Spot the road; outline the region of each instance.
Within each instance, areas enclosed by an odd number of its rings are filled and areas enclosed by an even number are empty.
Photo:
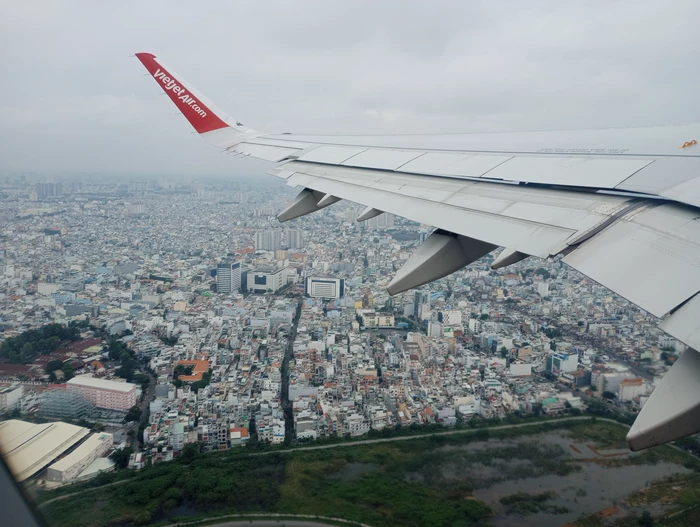
[[[141,412],[141,417],[139,424],[148,422],[148,414],[147,409],[149,404],[154,398],[155,387],[157,380],[147,369],[145,372],[149,377],[150,381],[145,395],[139,405]],[[141,447],[143,438],[141,437],[136,437],[137,444]],[[136,435],[138,436],[138,427],[134,424]]]
[[[285,424],[285,440],[289,442],[294,439],[294,421],[293,412],[289,402],[289,362],[293,357],[293,347],[296,336],[297,329],[300,316],[303,299],[299,299],[297,307],[292,323],[290,333],[288,337],[288,344],[283,359],[281,369],[281,405],[284,410]]]
[[[264,515],[240,515],[245,518],[259,516],[266,518],[257,520],[253,519],[249,520],[235,520],[209,525],[209,527],[241,527],[246,526],[269,527],[337,527],[337,523],[330,524],[322,522],[325,520],[343,523],[352,526],[370,527],[368,525],[349,521],[338,518],[334,518],[315,516],[300,515],[273,515],[268,514]],[[187,523],[174,523],[165,527],[178,527],[188,525]],[[190,525],[195,526],[202,522],[197,522]],[[279,516],[281,519],[274,519],[275,516]],[[298,520],[289,518],[299,518]]]
[[[316,450],[347,447],[396,441],[404,441],[419,438],[433,436],[446,436],[458,434],[475,433],[481,430],[493,431],[520,428],[551,422],[562,422],[582,420],[590,420],[594,418],[598,420],[612,423],[629,428],[629,425],[622,424],[615,420],[593,416],[576,416],[540,421],[536,421],[516,424],[482,427],[430,433],[378,439],[341,442],[327,445],[323,445],[303,447],[296,447],[283,450],[275,450],[257,453],[253,453],[250,455],[267,455],[275,453],[283,454],[289,452]]]

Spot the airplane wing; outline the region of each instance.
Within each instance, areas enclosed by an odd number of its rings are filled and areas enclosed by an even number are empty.
[[[660,328],[690,347],[664,377],[640,413],[626,438],[632,450],[644,449],[700,431],[700,353],[700,262],[700,144],[700,125],[627,129],[489,134],[362,136],[320,136],[264,133],[249,128],[225,114],[151,53],[135,54],[199,134],[210,143],[228,153],[258,158],[278,163],[270,172],[302,191],[277,218],[283,222],[317,211],[342,199],[365,205],[358,222],[387,212],[437,228],[411,256],[387,288],[394,295],[451,274],[497,248],[504,248],[491,267],[504,267],[528,257],[551,258],[561,254],[565,263],[662,320]]]

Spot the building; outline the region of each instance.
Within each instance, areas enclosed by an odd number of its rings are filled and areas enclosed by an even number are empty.
[[[39,403],[38,414],[43,417],[54,419],[61,419],[66,418],[73,419],[90,418],[95,407],[78,391],[69,391],[66,389],[51,389],[42,393],[39,399]]]
[[[447,310],[442,312],[442,322],[446,325],[453,325],[460,326],[462,323],[462,312],[458,310]]]
[[[257,232],[254,236],[255,250],[258,251],[275,251],[281,248],[282,232],[280,229],[269,229],[271,230]]]
[[[36,183],[35,188],[36,195],[38,199],[42,199],[57,198],[62,196],[63,192],[63,187],[62,183]]]
[[[389,229],[394,228],[395,224],[395,218],[393,214],[385,213],[370,219],[365,222],[366,228],[370,230],[379,229]]]
[[[305,288],[305,294],[306,294],[312,297],[330,299],[338,299],[344,296],[345,281],[342,279],[330,277],[316,276],[311,276],[306,279]]]
[[[537,284],[537,289],[539,296],[544,297],[550,296],[549,295],[549,284],[548,284],[544,282],[541,282]]]
[[[300,249],[304,247],[305,235],[304,231],[299,229],[287,229],[285,233],[287,247],[291,249]]]
[[[241,446],[248,442],[249,438],[249,432],[247,428],[241,427],[231,427],[229,432],[230,438],[231,447]]]
[[[252,292],[263,293],[270,291],[275,292],[286,284],[286,273],[284,269],[280,269],[273,267],[261,267],[254,271],[249,272],[247,278],[247,289]]]
[[[413,314],[416,319],[420,319],[421,306],[429,304],[429,293],[421,291],[416,290],[414,293],[414,309]]]
[[[148,188],[148,183],[143,181],[130,181],[129,184],[129,192],[134,192],[138,193],[145,192]]]
[[[185,429],[183,423],[175,423],[172,427],[169,436],[169,444],[174,451],[182,451],[184,447],[185,441]]]
[[[636,378],[634,379],[623,379],[620,383],[618,394],[618,399],[622,402],[631,401],[637,397],[646,394],[646,389],[642,378]]]
[[[9,420],[0,423],[0,450],[5,460],[16,481],[21,482],[41,471],[65,453],[77,445],[91,433],[89,429],[61,422],[38,424],[34,424],[19,420]]]
[[[203,376],[209,369],[209,361],[205,360],[184,360],[178,361],[177,365],[191,368],[191,373],[188,375],[178,375],[178,380],[185,382],[195,382],[203,380]]]
[[[393,315],[384,314],[371,311],[366,312],[362,313],[361,318],[365,327],[394,327],[395,320]]]
[[[570,373],[576,371],[578,367],[578,353],[558,353],[556,352],[551,354],[551,356],[547,358],[547,365],[550,372],[555,374],[564,373]]]
[[[217,265],[217,275],[216,279],[217,287],[217,291],[221,293],[226,293],[239,292],[241,288],[241,265],[239,261],[234,263],[225,263]]]
[[[19,384],[8,387],[0,387],[0,411],[12,410],[16,407],[24,392],[24,387],[20,384]]]
[[[146,207],[144,204],[140,203],[129,204],[129,214],[132,216],[139,216],[144,215],[146,211]]]
[[[70,453],[48,467],[46,477],[47,481],[61,482],[65,482],[73,480],[87,468],[92,462],[106,454],[113,444],[113,438],[112,434],[106,433],[92,434],[82,443]]]
[[[133,384],[100,379],[83,375],[72,378],[67,383],[67,391],[80,393],[84,397],[97,408],[101,408],[122,411],[127,411],[136,404],[136,386]]]

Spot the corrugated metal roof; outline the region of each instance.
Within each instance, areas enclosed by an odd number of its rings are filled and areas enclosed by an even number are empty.
[[[23,481],[42,469],[89,434],[89,429],[61,422],[42,424],[33,424],[18,420],[8,420],[0,424],[0,450],[13,475],[17,481]]]

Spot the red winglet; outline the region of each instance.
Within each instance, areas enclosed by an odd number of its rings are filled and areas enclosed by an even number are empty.
[[[200,134],[227,127],[228,125],[208,107],[201,101],[202,97],[194,95],[191,89],[185,86],[184,82],[177,78],[156,61],[156,57],[149,53],[135,53],[137,57],[194,128]]]

